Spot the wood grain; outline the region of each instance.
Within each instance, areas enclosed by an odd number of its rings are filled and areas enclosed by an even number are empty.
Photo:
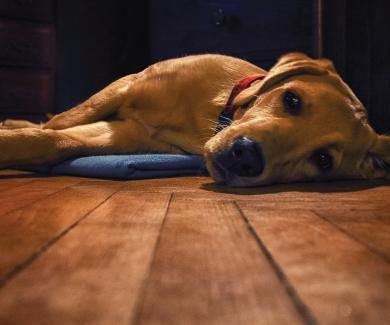
[[[195,201],[189,206],[186,201],[174,199],[169,209],[156,253],[144,298],[134,324],[301,324],[302,320],[284,287],[280,282],[249,232],[239,212],[232,202]]]
[[[249,202],[239,202],[239,205],[263,243],[304,301],[314,313],[315,317],[325,324],[388,324],[390,320],[390,266],[364,246],[338,230],[331,224],[320,218],[312,212],[307,210],[269,209],[260,209]]]
[[[1,179],[0,177],[0,191],[4,191],[19,186],[24,185],[33,181],[34,180],[26,178],[12,179]]]
[[[0,296],[0,324],[128,324],[131,319],[137,298],[147,276],[158,236],[166,211],[169,200],[169,194],[119,192],[100,206],[43,254],[26,270],[5,285]],[[54,212],[54,217],[63,217],[72,211],[59,211]]]
[[[25,207],[46,197],[73,185],[81,182],[83,180],[73,177],[55,177],[51,178],[46,178],[34,181],[17,187],[13,186],[6,190],[0,192],[0,201],[1,203],[0,216],[8,213],[11,211]]]
[[[86,183],[75,186],[69,187],[52,195],[34,203],[25,208],[15,210],[1,217],[0,240],[0,285],[27,263],[34,259],[45,247],[49,243],[57,238],[79,220],[119,189],[119,185],[115,186],[103,186],[89,185]],[[51,185],[55,188],[55,184]]]

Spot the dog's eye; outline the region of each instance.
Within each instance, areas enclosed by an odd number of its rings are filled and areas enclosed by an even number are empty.
[[[327,172],[331,170],[333,166],[333,159],[331,155],[326,151],[321,149],[313,153],[311,159],[318,168],[319,170],[323,172]]]
[[[301,108],[302,104],[300,97],[290,91],[288,91],[284,93],[283,98],[284,107],[287,112],[294,115],[299,113]]]

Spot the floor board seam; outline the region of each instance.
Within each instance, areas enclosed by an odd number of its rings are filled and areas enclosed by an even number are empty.
[[[107,201],[120,190],[119,189],[112,193],[106,198],[101,202],[89,211],[58,234],[49,240],[37,250],[22,262],[18,264],[9,271],[4,274],[0,279],[0,289],[4,287],[8,281],[9,281],[31,264],[37,259],[45,252],[57,242],[78,225],[82,221],[88,217],[91,213],[97,209]],[[72,185],[56,192],[55,193],[61,192],[62,190],[75,185]],[[76,184],[84,183],[82,182]]]
[[[265,256],[271,267],[290,298],[298,313],[301,317],[305,324],[310,325],[317,325],[318,323],[316,319],[304,302],[288,279],[286,275],[283,271],[281,267],[276,261],[252,225],[250,221],[235,200],[234,204],[239,212],[243,220],[246,224],[249,231],[259,247]]]
[[[349,238],[361,245],[365,248],[371,253],[383,260],[385,263],[390,264],[390,258],[385,255],[358,237],[352,234],[338,225],[338,224],[334,222],[325,216],[321,213],[315,210],[310,210],[311,212],[321,219],[328,223],[334,227]]]
[[[130,321],[130,324],[139,324],[139,318],[141,317],[142,305],[145,300],[146,294],[149,284],[149,282],[155,261],[156,253],[157,255],[157,250],[161,241],[161,238],[169,210],[175,192],[171,192],[169,197],[160,228],[159,233],[154,246],[150,263],[146,277],[145,275],[144,283],[138,297],[139,297],[134,305],[134,312],[133,316]]]

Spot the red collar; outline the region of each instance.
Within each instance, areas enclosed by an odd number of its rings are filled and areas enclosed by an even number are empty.
[[[251,76],[244,78],[238,81],[233,88],[231,92],[225,108],[220,114],[218,120],[219,123],[216,129],[216,134],[231,123],[235,112],[240,106],[233,105],[233,102],[237,95],[250,86],[254,81],[261,80],[265,78],[266,74],[256,74]]]

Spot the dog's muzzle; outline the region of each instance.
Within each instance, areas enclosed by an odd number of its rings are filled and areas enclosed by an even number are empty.
[[[213,160],[214,167],[220,175],[225,181],[236,176],[241,177],[253,177],[258,176],[264,171],[264,160],[261,148],[257,142],[245,137],[242,137],[235,140],[230,147],[216,155]]]

